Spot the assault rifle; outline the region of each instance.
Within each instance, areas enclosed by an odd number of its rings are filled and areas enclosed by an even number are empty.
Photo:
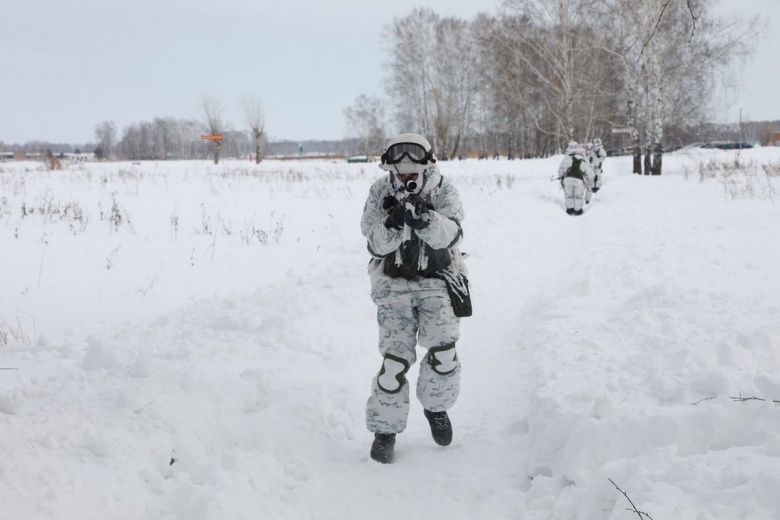
[[[426,204],[423,198],[418,194],[414,193],[417,189],[417,181],[413,180],[408,180],[398,191],[396,196],[399,203],[403,204],[406,209],[412,212],[413,217],[417,219],[421,218],[426,209]]]
[[[412,216],[416,219],[420,219],[426,210],[426,204],[423,198],[416,194],[407,194],[402,202],[405,206],[406,209],[412,212]]]

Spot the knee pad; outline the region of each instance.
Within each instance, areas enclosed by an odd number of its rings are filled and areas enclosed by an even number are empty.
[[[458,360],[455,348],[455,343],[450,343],[448,344],[436,347],[432,347],[429,351],[431,365],[434,371],[439,374],[444,375],[451,373],[458,367]]]
[[[406,360],[386,353],[384,358],[382,367],[377,377],[377,384],[382,391],[389,393],[396,393],[400,391],[405,380],[405,374],[409,369],[409,365]]]

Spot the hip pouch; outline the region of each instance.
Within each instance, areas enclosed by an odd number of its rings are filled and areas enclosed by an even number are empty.
[[[472,304],[470,294],[468,279],[463,274],[459,273],[453,277],[438,274],[434,276],[441,279],[445,282],[455,317],[467,317],[472,316]]]

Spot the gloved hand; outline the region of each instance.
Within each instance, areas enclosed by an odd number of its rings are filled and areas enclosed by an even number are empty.
[[[391,195],[387,195],[383,200],[382,204],[382,208],[389,213],[389,211],[399,204],[398,200],[395,196]]]
[[[407,199],[404,217],[404,222],[413,229],[420,230],[429,226],[431,218],[427,204],[425,203],[423,199],[417,196],[412,196]]]
[[[404,227],[405,207],[396,200],[396,204],[389,209],[387,217],[385,217],[384,222],[385,227],[389,229],[395,229],[400,230]]]

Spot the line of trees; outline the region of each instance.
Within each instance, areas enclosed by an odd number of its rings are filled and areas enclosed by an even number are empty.
[[[96,147],[94,152],[99,158],[133,160],[203,159],[213,155],[214,162],[218,163],[223,154],[229,157],[242,157],[253,156],[256,162],[260,161],[267,143],[263,105],[259,98],[246,98],[241,102],[249,132],[236,130],[224,119],[224,108],[217,98],[203,95],[200,106],[202,119],[157,118],[130,125],[123,129],[121,139],[113,121],[101,122],[95,126]],[[220,135],[222,139],[207,141],[202,140],[204,133],[211,136]]]
[[[96,144],[95,153],[98,158],[130,160],[163,160],[186,159],[205,159],[213,156],[216,163],[223,154],[229,157],[245,157],[254,152],[254,145],[247,132],[223,129],[217,132],[223,136],[220,146],[216,147],[212,142],[203,141],[201,137],[207,129],[202,122],[196,119],[182,119],[168,117],[135,123],[124,128],[120,138],[113,122],[109,121],[98,124],[95,128]]]
[[[664,143],[672,143],[710,118],[716,88],[733,86],[735,64],[752,56],[758,34],[758,19],[721,19],[714,16],[710,0],[504,0],[500,16],[479,15],[471,22],[441,16],[423,7],[393,21],[384,31],[389,47],[387,88],[396,127],[430,136],[440,158],[460,157],[467,150],[477,150],[481,158],[502,149],[512,156],[540,156],[559,152],[569,140],[587,141],[599,137],[609,144],[613,127],[628,128],[636,173],[661,174]],[[357,99],[355,108],[345,111],[350,129],[371,128],[360,135],[366,144],[382,141],[374,125],[361,123],[381,116],[379,97]]]

